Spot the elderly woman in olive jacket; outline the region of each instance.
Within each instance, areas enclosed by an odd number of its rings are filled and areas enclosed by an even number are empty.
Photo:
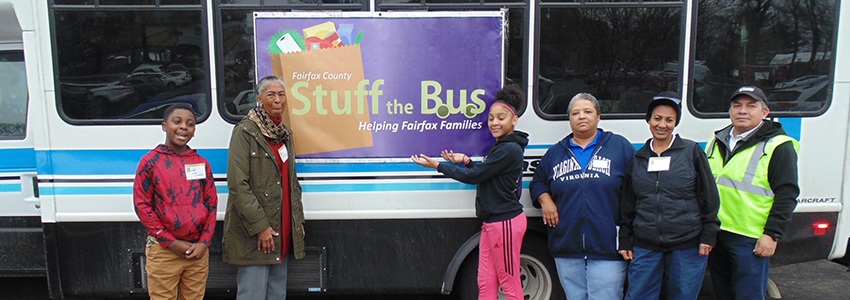
[[[280,114],[286,102],[283,81],[272,75],[260,80],[257,86],[258,100],[262,106],[254,109],[232,131],[228,160],[228,181],[229,193],[224,227],[223,248],[223,261],[237,266],[237,299],[285,299],[287,259],[282,260],[282,237],[291,236],[291,248],[286,249],[297,259],[305,258],[304,241],[304,218],[301,197],[301,188],[295,171],[294,148],[290,132],[280,120]],[[285,173],[278,167],[281,161],[288,166],[288,182],[281,182]],[[290,216],[287,218],[281,214],[285,200],[289,207]],[[282,228],[291,228],[291,234],[281,234]],[[285,190],[289,190],[289,197],[282,197]],[[288,218],[290,227],[281,223]],[[269,237],[267,230],[271,231],[271,239],[262,240]],[[273,135],[276,128],[280,136]],[[273,138],[268,137],[271,128]]]

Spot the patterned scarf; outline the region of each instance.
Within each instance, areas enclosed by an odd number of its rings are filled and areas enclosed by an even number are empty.
[[[286,141],[291,134],[291,132],[282,121],[280,124],[275,124],[265,110],[260,106],[252,109],[247,113],[247,118],[255,123],[259,128],[262,134],[274,144]]]

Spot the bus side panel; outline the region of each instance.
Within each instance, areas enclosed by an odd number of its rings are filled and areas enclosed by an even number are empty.
[[[144,254],[144,229],[140,223],[44,223],[45,238],[48,251],[48,264],[50,268],[48,283],[51,297],[71,298],[77,296],[123,296],[132,294],[132,252],[140,250]]]
[[[446,270],[458,248],[470,237],[480,230],[481,222],[475,218],[448,219],[308,220],[306,224],[307,259],[290,261],[288,287],[291,294],[308,294],[317,292],[331,294],[379,294],[440,293]],[[51,294],[55,297],[71,298],[80,296],[111,297],[146,295],[146,275],[144,271],[145,231],[143,226],[136,222],[63,222],[44,224],[48,243],[55,252],[50,256],[51,272]],[[236,289],[236,267],[221,262],[221,238],[224,223],[219,221],[210,251],[210,274],[207,287],[209,295],[232,295]],[[311,266],[318,261],[320,265],[318,269]]]
[[[373,293],[380,294],[403,293],[439,293],[446,270],[457,250],[473,235],[480,230],[481,222],[475,219],[409,219],[405,220],[347,220],[307,221],[306,226],[307,237],[306,242],[308,247],[328,247],[328,266],[329,292],[346,294],[351,293]]]
[[[785,233],[779,243],[776,252],[775,256],[771,258],[771,266],[778,266],[809,261],[820,260],[828,257],[831,250],[836,231],[834,224],[836,224],[838,217],[838,212],[813,212],[809,213],[794,213]],[[817,223],[825,223],[830,224],[828,228],[822,232],[819,232],[812,226]]]
[[[33,276],[45,276],[46,272],[43,237],[40,217],[19,216],[21,217],[0,217],[0,259],[0,277]]]

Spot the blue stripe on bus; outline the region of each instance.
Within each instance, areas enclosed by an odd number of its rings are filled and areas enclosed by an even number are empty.
[[[302,185],[302,190],[307,193],[330,192],[364,192],[387,191],[426,191],[449,190],[468,190],[475,189],[477,186],[456,182],[442,182],[440,183],[392,183],[370,184],[337,184],[315,185]],[[38,188],[41,195],[131,195],[133,192],[132,187],[128,186],[106,187],[101,186],[87,187],[43,187]],[[229,190],[227,186],[217,186],[217,193],[222,194],[227,194]],[[0,192],[4,192],[3,188],[10,185],[0,185]],[[523,183],[524,188],[528,188],[528,182]],[[20,192],[20,185],[16,191]],[[16,190],[7,190],[11,192]]]
[[[133,191],[133,186],[105,186],[69,187],[50,187],[42,186],[38,188],[41,195],[132,195]],[[217,193],[222,194],[228,193],[228,186],[216,186]]]
[[[0,150],[0,172],[33,172],[36,168],[36,151],[32,148],[17,148],[13,149],[4,149]]]
[[[134,175],[141,157],[151,150],[53,150],[51,151],[39,151],[35,154],[40,155],[38,173],[43,174],[66,175]],[[404,163],[299,163],[297,166],[299,173],[334,172],[348,173],[353,172],[382,172],[421,171],[426,170],[412,162]],[[223,174],[227,172],[227,159],[228,149],[201,149],[197,152],[210,162],[213,173],[218,174]],[[0,150],[0,155],[4,154],[4,150]]]
[[[51,151],[38,151],[39,159],[38,173],[43,174],[66,175],[110,175],[135,174],[140,158],[150,150],[53,150]]]
[[[132,195],[132,187],[39,187],[39,193],[42,195],[110,195],[121,194]]]
[[[0,184],[0,192],[21,192],[21,185],[19,184]]]
[[[34,167],[28,168],[0,168],[0,173],[36,173],[37,171],[36,167],[32,166]],[[1,158],[3,156],[1,155],[0,155]]]
[[[387,191],[423,191],[446,190],[464,190],[475,189],[477,186],[456,182],[442,182],[440,183],[394,183],[372,184],[340,184],[318,185],[302,185],[302,190],[309,193],[318,192],[364,192]]]
[[[802,118],[778,118],[778,122],[782,124],[783,129],[785,130],[787,135],[799,141],[801,140],[801,128]]]
[[[54,150],[50,151],[38,151],[39,159],[38,173],[43,174],[66,175],[124,175],[135,174],[139,160],[151,150]],[[198,151],[200,155],[205,157],[210,162],[214,173],[226,173],[226,164],[212,162],[222,161],[226,162],[227,149],[207,149]]]
[[[134,175],[137,168],[139,160],[151,150],[67,150],[35,151],[30,149],[30,153],[21,155],[39,155],[39,165],[37,170],[39,174],[68,175]],[[316,173],[327,172],[344,173],[367,172],[410,172],[426,170],[412,162],[401,162],[399,163],[299,163],[297,167],[299,173]],[[214,174],[223,174],[227,172],[227,157],[228,149],[201,149],[197,152],[210,162]],[[0,157],[15,155],[8,149],[0,149]],[[36,171],[32,169],[17,169],[14,171]],[[35,158],[32,165],[35,166]]]
[[[40,174],[67,175],[134,175],[137,168],[139,160],[151,150],[64,150],[36,151],[32,149],[0,149],[0,172],[31,172],[36,171]],[[344,173],[367,172],[402,172],[423,171],[422,167],[410,162],[398,163],[299,163],[297,166],[299,173],[320,173],[325,172]],[[223,174],[227,172],[227,161],[228,149],[201,149],[197,152],[210,162],[214,174]],[[782,120],[791,136],[799,139],[800,131],[800,118],[786,118]],[[553,145],[544,145],[529,145],[526,149],[549,149]],[[643,143],[632,143],[637,148],[643,147]]]

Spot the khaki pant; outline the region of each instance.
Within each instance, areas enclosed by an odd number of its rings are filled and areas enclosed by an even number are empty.
[[[189,260],[157,244],[147,246],[146,253],[146,268],[150,300],[200,300],[204,298],[207,279],[209,272],[209,249],[201,259]]]

